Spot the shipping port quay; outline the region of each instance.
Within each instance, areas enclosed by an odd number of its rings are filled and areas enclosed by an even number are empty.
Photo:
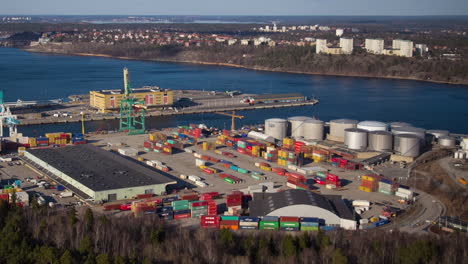
[[[312,106],[318,104],[320,100],[313,98],[308,98],[302,95],[294,94],[286,94],[286,96],[297,96],[301,99],[292,99],[278,100],[274,99],[285,95],[267,95],[245,94],[229,96],[224,93],[218,92],[217,93],[202,91],[185,90],[183,91],[174,91],[174,99],[173,104],[156,107],[152,108],[148,108],[145,115],[149,117],[198,114],[239,111],[295,107]],[[34,125],[56,123],[63,123],[80,122],[82,119],[81,112],[85,121],[112,120],[119,119],[118,109],[111,109],[103,113],[90,106],[89,99],[89,95],[75,95],[69,97],[75,99],[80,97],[80,101],[64,102],[56,102],[56,104],[50,104],[50,108],[35,108],[33,104],[27,107],[35,112],[15,112],[13,107],[13,111],[20,119],[20,125]],[[254,103],[247,103],[249,98],[259,98],[261,97],[270,100]]]

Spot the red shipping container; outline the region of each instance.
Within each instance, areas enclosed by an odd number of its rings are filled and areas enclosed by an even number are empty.
[[[131,204],[124,204],[120,205],[120,210],[124,211],[131,210]]]
[[[299,217],[295,217],[281,216],[280,218],[280,222],[299,222]]]
[[[210,161],[216,163],[218,163],[220,160],[213,157],[210,157]]]
[[[198,200],[198,195],[196,194],[189,194],[181,196],[181,200],[185,200],[192,201]]]
[[[189,206],[193,207],[206,206],[208,205],[208,202],[206,201],[202,201],[198,202],[194,202],[190,204],[192,205]]]
[[[138,199],[149,198],[153,196],[153,194],[151,193],[147,193],[149,194],[137,194],[136,198]]]
[[[219,216],[213,215],[203,215],[201,218],[202,222],[204,220],[212,220],[217,221],[219,220]]]
[[[120,210],[120,208],[121,204],[105,204],[107,205],[103,205],[105,206],[103,207],[105,211],[116,210]]]
[[[0,194],[0,200],[2,200],[9,201],[9,194]]]
[[[284,175],[286,172],[286,170],[278,167],[274,167],[276,168],[272,168],[272,171],[276,173],[280,172]]]
[[[220,225],[238,225],[238,220],[221,220],[220,223]]]
[[[326,173],[326,176],[332,178],[334,178],[338,179],[338,176],[330,173]]]
[[[191,214],[189,213],[185,214],[174,215],[173,218],[175,219],[179,219],[190,218],[191,216]]]
[[[210,174],[214,174],[215,173],[211,170],[207,168],[205,168],[204,167],[203,172]]]
[[[326,179],[327,181],[336,182],[340,179],[337,178],[333,178],[333,177],[326,176]]]
[[[288,177],[297,179],[303,182],[304,180],[305,182],[305,177],[303,175],[296,173],[287,173],[286,176],[288,176]]]

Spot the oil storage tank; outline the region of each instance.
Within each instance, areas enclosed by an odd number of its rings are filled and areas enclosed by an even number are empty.
[[[345,129],[350,128],[356,128],[357,126],[358,121],[350,119],[336,119],[330,121],[330,136],[337,139],[337,140],[344,141],[345,133]]]
[[[303,133],[304,123],[306,120],[310,120],[312,119],[311,117],[303,116],[294,116],[296,117],[292,117],[288,118],[288,122],[290,123],[291,134],[291,137],[296,138],[303,137]]]
[[[416,136],[423,140],[425,140],[426,131],[425,130],[421,128],[411,127],[400,127],[392,129],[392,132],[394,135],[407,134],[415,135]]]
[[[363,129],[369,131],[387,131],[388,129],[388,125],[385,123],[377,121],[362,121],[357,124],[357,128]]]
[[[276,118],[273,118],[265,120],[265,134],[279,140],[281,140],[286,137],[287,137],[288,126],[288,122],[286,119]]]
[[[393,136],[391,132],[385,131],[373,131],[368,133],[368,148],[369,150],[378,151],[392,151],[393,147]]]
[[[304,121],[302,133],[304,134],[302,136],[307,140],[323,140],[324,138],[324,122],[320,120],[314,119],[311,119]]]
[[[455,138],[448,136],[440,136],[438,139],[438,141],[439,145],[443,147],[452,148],[456,147],[456,142]]]
[[[390,125],[390,130],[394,131],[393,130],[393,129],[401,127],[412,127],[414,126],[410,124],[405,122],[392,122],[388,125]]]
[[[415,157],[419,156],[420,152],[421,144],[421,138],[413,134],[399,134],[394,136],[394,149],[395,153],[402,156],[411,157]]]
[[[345,129],[344,143],[347,148],[356,150],[365,149],[367,146],[367,131],[362,129],[356,128],[349,128]]]
[[[433,136],[438,139],[439,138],[442,136],[447,136],[449,135],[449,131],[445,130],[427,130],[426,133]]]

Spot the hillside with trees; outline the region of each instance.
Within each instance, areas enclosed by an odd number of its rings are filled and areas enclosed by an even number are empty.
[[[314,47],[281,46],[277,47],[227,46],[218,45],[197,47],[185,47],[178,45],[144,45],[136,43],[117,43],[113,45],[94,43],[75,43],[71,45],[48,45],[26,49],[35,52],[44,52],[68,54],[100,54],[115,57],[121,57],[144,60],[203,63],[226,64],[260,70],[303,73],[310,74],[335,75],[366,77],[393,78],[411,79],[427,81],[444,82],[458,84],[468,84],[468,63],[465,59],[453,60],[435,57],[431,59],[425,59],[417,57],[411,58],[368,54],[363,51],[357,50],[351,55],[332,55],[316,54]]]
[[[431,235],[413,235],[404,233],[375,230],[365,231],[345,231],[288,233],[286,232],[211,230],[200,229],[197,225],[183,228],[177,225],[177,221],[163,222],[154,215],[147,215],[142,218],[106,215],[98,215],[88,208],[68,208],[50,209],[38,207],[33,201],[32,208],[25,209],[0,202],[0,263],[94,263],[98,264],[113,263],[274,263],[399,263],[403,264],[418,263],[463,263],[468,257],[468,240],[466,234],[455,233],[441,236]]]

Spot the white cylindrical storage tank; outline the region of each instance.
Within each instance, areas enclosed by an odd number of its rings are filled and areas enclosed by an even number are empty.
[[[296,117],[292,117],[288,118],[288,122],[290,123],[291,135],[291,137],[296,138],[303,137],[303,127],[304,123],[306,120],[310,120],[312,119],[311,117],[303,116],[294,116]]]
[[[349,119],[336,119],[330,121],[330,135],[334,137],[343,138],[344,140],[345,133],[345,129],[350,128],[356,128],[357,126],[358,121]]]
[[[445,130],[427,130],[426,133],[432,135],[436,138],[438,138],[442,136],[447,136],[449,135],[449,131]]]
[[[388,125],[385,123],[377,121],[362,121],[357,124],[357,128],[363,129],[369,131],[388,131]]]
[[[394,129],[393,128],[392,133],[395,135],[405,134],[409,134],[414,135],[419,137],[420,139],[425,140],[425,130],[421,128],[411,127],[399,127]]]
[[[324,122],[320,120],[312,119],[308,120],[306,120],[303,125],[303,137],[307,140],[323,140],[324,138]]]
[[[356,150],[365,149],[367,146],[367,131],[362,129],[356,128],[347,128],[345,130],[344,143],[347,148]]]
[[[286,119],[276,118],[273,118],[265,120],[265,134],[279,140],[281,140],[286,137],[287,137],[288,126],[288,122]]]
[[[392,122],[388,125],[390,125],[390,130],[394,131],[393,130],[394,128],[405,127],[414,127],[410,124],[405,122]]]
[[[455,138],[448,136],[440,136],[438,139],[438,141],[439,145],[443,147],[447,147],[452,148],[456,146],[456,142]]]
[[[394,136],[394,149],[396,153],[397,154],[403,156],[411,157],[415,157],[419,156],[420,152],[421,144],[421,138],[415,135],[411,134],[399,134]]]
[[[378,151],[392,151],[393,149],[393,136],[391,132],[385,131],[373,131],[368,133],[368,148],[369,150]]]

